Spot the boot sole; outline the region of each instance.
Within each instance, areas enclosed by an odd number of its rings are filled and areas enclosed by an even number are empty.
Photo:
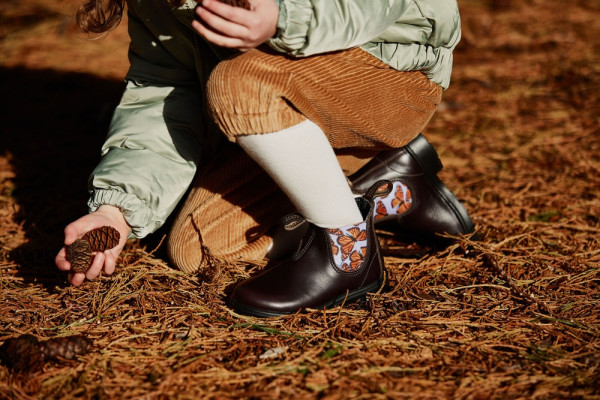
[[[376,292],[385,286],[387,279],[387,273],[384,271],[383,275],[377,280],[359,289],[339,295],[329,302],[319,307],[314,307],[317,309],[326,309],[356,301],[360,299],[364,299],[368,293]],[[232,299],[229,304],[237,313],[257,317],[265,318],[296,314],[297,311],[293,312],[276,312],[247,306],[243,304],[239,303]],[[306,312],[303,308],[301,311]]]

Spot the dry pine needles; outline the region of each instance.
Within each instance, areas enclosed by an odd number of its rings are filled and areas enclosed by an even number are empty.
[[[440,176],[465,204],[475,219],[480,239],[464,238],[443,251],[423,248],[381,235],[382,249],[390,271],[388,291],[329,311],[311,310],[292,316],[262,320],[235,315],[225,304],[232,285],[260,270],[261,266],[237,262],[217,265],[209,278],[185,275],[170,268],[156,238],[126,244],[115,273],[72,288],[53,264],[63,225],[77,217],[86,196],[80,196],[111,115],[108,111],[99,124],[99,111],[119,102],[126,65],[107,80],[107,68],[117,65],[128,49],[127,31],[119,30],[100,43],[93,57],[70,57],[59,67],[91,72],[85,75],[55,71],[54,60],[69,43],[57,27],[63,27],[62,2],[44,1],[46,19],[24,18],[40,5],[25,1],[6,3],[6,20],[16,31],[3,42],[4,91],[21,94],[0,109],[3,123],[0,144],[0,342],[5,342],[28,332],[41,339],[79,335],[94,341],[94,347],[69,362],[47,362],[26,378],[0,364],[0,398],[191,398],[224,399],[254,398],[485,399],[600,399],[600,152],[598,111],[600,102],[600,66],[597,62],[600,8],[590,1],[559,2],[461,1],[463,38],[455,53],[452,82],[439,109],[424,133],[439,151],[445,167]],[[73,41],[73,52],[81,51],[81,41]],[[100,51],[108,46],[124,51]]]

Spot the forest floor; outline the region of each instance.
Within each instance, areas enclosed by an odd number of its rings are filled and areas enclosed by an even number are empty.
[[[466,238],[441,251],[419,248],[385,235],[381,240],[390,275],[388,291],[368,296],[367,301],[325,311],[315,310],[279,318],[259,319],[237,315],[225,305],[229,287],[261,267],[239,263],[219,265],[213,276],[187,276],[170,267],[164,253],[164,229],[144,240],[128,242],[114,274],[71,288],[64,274],[56,269],[52,259],[62,245],[64,225],[85,213],[87,177],[97,162],[111,114],[120,96],[127,67],[127,36],[125,23],[106,38],[92,41],[82,38],[73,25],[73,4],[62,0],[25,0],[0,3],[0,84],[4,98],[0,112],[0,342],[29,332],[41,340],[82,334],[94,342],[88,351],[74,360],[47,362],[39,371],[18,373],[0,364],[0,398],[91,399],[229,398],[416,399],[600,399],[600,48],[600,3],[593,1],[530,0],[460,0],[464,36],[456,51],[452,83],[440,108],[423,134],[435,145],[445,166],[440,176],[465,204],[476,224],[478,240]]]

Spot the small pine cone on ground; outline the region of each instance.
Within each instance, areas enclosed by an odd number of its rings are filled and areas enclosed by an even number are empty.
[[[40,343],[41,351],[46,359],[57,360],[61,358],[68,359],[72,359],[79,355],[82,355],[86,353],[91,345],[91,341],[83,336],[79,335],[73,335],[75,336],[61,337],[47,340]]]
[[[7,366],[17,372],[34,372],[40,369],[43,365],[44,359],[44,355],[41,350],[38,340],[33,335],[25,334],[18,337],[6,340],[2,346],[0,346],[0,360]]]
[[[77,356],[86,354],[92,342],[83,336],[77,335],[55,338],[40,342],[35,336],[28,334],[24,334],[15,338],[7,339],[0,348],[0,359],[4,365],[17,372],[27,372],[32,373],[37,371],[42,368],[44,361],[48,360],[73,359]]]

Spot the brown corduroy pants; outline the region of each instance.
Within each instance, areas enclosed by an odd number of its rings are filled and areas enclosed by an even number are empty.
[[[358,48],[317,56],[295,59],[263,48],[252,50],[222,62],[212,72],[207,88],[209,109],[217,125],[232,142],[240,135],[259,134],[275,132],[309,119],[321,127],[335,150],[343,170],[349,176],[379,151],[404,146],[418,135],[430,120],[441,99],[442,87],[428,80],[421,72],[402,72],[394,70],[373,56]],[[230,142],[214,158],[212,163],[200,171],[172,227],[168,242],[168,254],[175,266],[189,273],[201,267],[209,253],[212,257],[253,261],[263,259],[272,240],[269,233],[283,215],[293,211],[291,203],[265,172],[235,144]]]

